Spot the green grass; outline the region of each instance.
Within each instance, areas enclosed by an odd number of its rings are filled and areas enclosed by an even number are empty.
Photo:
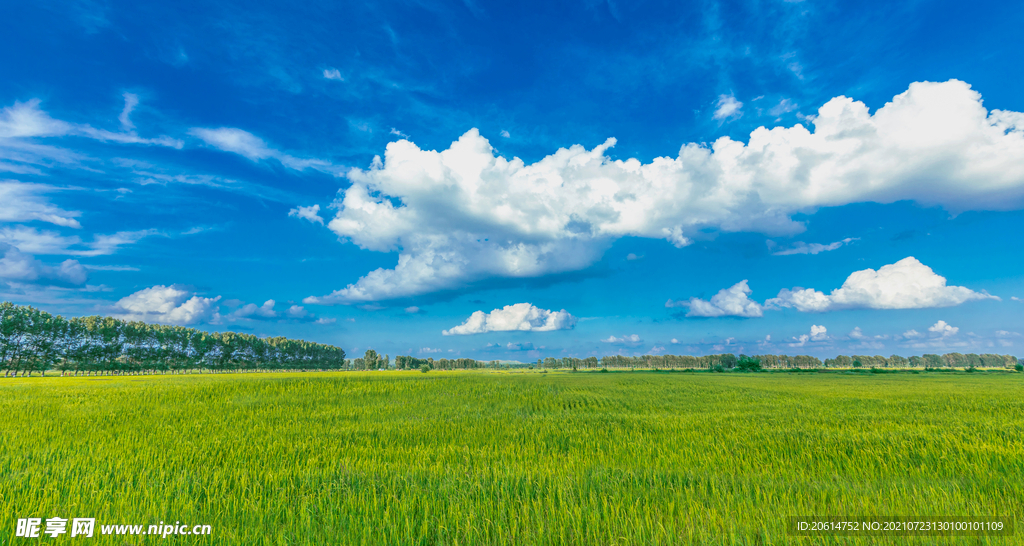
[[[58,538],[71,544],[402,544],[614,545],[705,544],[1021,544],[1024,536],[950,539],[795,538],[784,533],[786,515],[997,515],[1021,520],[1024,498],[1024,382],[1019,374],[770,374],[417,372],[273,374],[7,379],[0,384],[0,543],[30,544],[53,539],[14,539],[15,519],[22,517],[95,517],[99,523],[156,523],[161,520],[213,525],[212,537]]]

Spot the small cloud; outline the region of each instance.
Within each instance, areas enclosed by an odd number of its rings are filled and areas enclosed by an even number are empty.
[[[417,306],[411,306],[404,309],[405,312],[411,314],[415,314],[420,313],[421,309]]]
[[[602,339],[601,342],[619,345],[637,345],[643,341],[638,334],[633,334],[621,337],[611,336],[605,339]]]
[[[320,318],[315,321],[315,324],[331,324],[335,323],[337,319],[335,318]]]
[[[430,348],[428,347],[424,347],[420,349],[419,348],[419,352],[423,354],[439,353],[444,351],[441,349]]]
[[[390,130],[390,134],[395,135],[401,138],[409,138],[409,135],[408,135],[397,129],[393,127]]]
[[[672,344],[676,344],[681,343],[675,338],[674,338],[670,340]]]
[[[743,103],[739,101],[732,95],[723,95],[719,96],[716,109],[713,115],[714,119],[722,120],[731,119],[737,119],[743,115],[741,110]]]
[[[535,349],[534,344],[531,342],[514,343],[510,342],[506,345],[506,349],[510,351],[529,351]]]
[[[932,326],[928,328],[928,331],[937,334],[943,337],[955,336],[959,329],[958,327],[954,327],[948,324],[944,320],[939,320]]]
[[[124,130],[128,131],[136,128],[130,119],[130,115],[139,102],[139,99],[137,95],[126,92],[123,95],[125,102],[124,108],[118,118]]]
[[[320,207],[317,203],[311,206],[300,206],[289,211],[288,216],[304,219],[313,223],[318,223],[322,225],[324,224],[324,220],[318,214]]]
[[[908,339],[913,339],[921,337],[923,335],[914,329],[906,330],[902,335],[902,337]]]
[[[823,326],[815,325],[811,325],[811,340],[816,341],[821,341],[827,339],[827,328]]]
[[[634,253],[630,253],[626,255],[626,260],[630,261],[634,261],[639,260],[644,258],[644,256],[642,255],[638,255]]]
[[[782,115],[797,109],[798,105],[794,103],[788,98],[784,98],[775,106],[767,112],[772,116],[778,118]]]
[[[500,136],[504,138],[510,138],[510,134],[507,130],[503,130],[500,132]]]
[[[750,318],[763,316],[763,307],[748,297],[752,292],[745,279],[729,288],[722,289],[708,301],[693,297],[686,301],[678,301],[668,300],[665,305],[669,308],[676,307],[689,307],[686,317],[712,317],[733,316]]]
[[[329,68],[323,70],[323,77],[326,79],[340,81],[345,81],[341,74],[339,70],[335,68]]]
[[[815,255],[824,252],[834,250],[859,239],[860,238],[846,238],[842,240],[827,244],[796,242],[789,248],[773,252],[773,255],[783,256],[787,255],[806,254]],[[773,245],[769,244],[770,248]]]

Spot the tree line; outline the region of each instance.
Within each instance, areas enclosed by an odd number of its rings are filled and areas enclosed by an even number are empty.
[[[812,356],[718,354],[701,356],[663,355],[543,358],[531,363],[397,356],[394,360],[371,349],[360,358],[346,359],[345,351],[335,346],[281,337],[266,338],[234,332],[210,333],[186,327],[158,325],[98,316],[66,318],[30,307],[4,302],[0,304],[0,364],[5,376],[22,375],[53,370],[72,375],[163,373],[179,373],[187,371],[302,370],[445,370],[524,367],[547,369],[645,368],[650,369],[749,369],[754,361],[758,369],[879,368],[991,368],[1019,366],[1017,358],[1009,355],[948,353],[943,355],[927,354],[919,356],[841,355],[823,361]]]
[[[345,351],[335,346],[281,337],[266,338],[235,332],[206,332],[191,328],[150,324],[98,316],[67,318],[30,307],[4,302],[0,304],[0,364],[6,376],[54,370],[73,375],[165,373],[192,371],[286,370],[329,370],[347,368]]]

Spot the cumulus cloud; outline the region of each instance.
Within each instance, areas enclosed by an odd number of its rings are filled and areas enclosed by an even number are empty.
[[[520,342],[516,343],[510,342],[506,344],[506,349],[510,351],[528,351],[535,350],[535,345],[531,342]]]
[[[21,251],[12,245],[0,241],[0,281],[55,286],[82,286],[88,279],[88,272],[77,260],[66,260],[56,267],[48,265]]]
[[[819,342],[828,340],[827,330],[826,326],[812,325],[810,330],[810,334],[804,334],[790,339],[793,341],[786,343],[791,347],[803,347],[809,342]],[[769,341],[767,337],[765,341]]]
[[[339,70],[335,68],[329,68],[323,70],[323,78],[330,80],[345,81],[341,74]]]
[[[573,328],[578,319],[565,310],[553,311],[538,308],[529,303],[517,303],[486,313],[482,311],[476,311],[462,324],[442,332],[443,335],[463,335],[502,331],[553,331]]]
[[[984,109],[979,94],[962,81],[916,83],[872,114],[865,104],[846,97],[835,97],[820,108],[810,125],[755,129],[746,144],[723,136],[710,145],[684,143],[676,157],[659,157],[646,164],[636,159],[612,160],[606,154],[614,138],[590,150],[578,145],[561,149],[534,163],[501,157],[474,128],[443,151],[423,150],[405,139],[388,144],[383,158],[376,158],[368,169],[353,169],[346,173],[351,185],[339,193],[336,216],[326,226],[343,240],[372,251],[399,252],[396,267],[371,271],[356,282],[329,295],[305,300],[309,303],[349,303],[390,299],[462,287],[487,278],[524,278],[580,270],[596,263],[614,240],[627,236],[663,239],[680,248],[703,230],[748,231],[788,237],[805,229],[791,217],[798,212],[859,202],[891,203],[902,200],[947,207],[950,211],[1015,209],[1024,201],[1024,113]]]
[[[65,211],[51,204],[43,195],[59,190],[48,185],[25,183],[9,180],[0,182],[0,222],[17,222],[40,221],[71,228],[82,228],[76,217],[81,213],[76,211]]]
[[[324,221],[319,215],[320,206],[317,204],[305,207],[301,206],[290,210],[288,214],[289,217],[295,217],[307,220],[313,223],[318,223],[323,225]]]
[[[506,130],[502,130],[499,135],[503,138],[511,138],[511,137],[510,133]]]
[[[229,318],[252,318],[271,319],[275,318],[279,315],[274,309],[276,302],[273,300],[268,300],[261,306],[251,303],[245,305],[228,315]]]
[[[336,320],[319,319],[314,315],[310,313],[302,306],[294,305],[285,310],[276,309],[277,302],[271,298],[259,306],[253,303],[243,305],[234,311],[222,317],[223,321],[254,320],[270,320],[304,322],[315,322],[319,324],[328,324]],[[238,300],[230,300],[224,304],[239,304]]]
[[[815,255],[824,252],[834,250],[859,239],[857,238],[845,238],[845,239],[827,244],[796,242],[791,247],[773,252],[773,255],[785,255],[808,254]]]
[[[307,169],[312,169],[336,175],[340,170],[328,161],[317,159],[296,157],[272,148],[264,141],[251,133],[238,128],[223,127],[219,128],[192,128],[188,133],[201,140],[208,145],[218,149],[240,155],[254,162],[258,162],[265,159],[275,159],[286,167],[299,171]]]
[[[158,285],[138,291],[119,300],[114,307],[120,312],[112,313],[115,317],[127,320],[150,322],[187,326],[203,322],[207,323],[220,321],[218,302],[222,297],[208,298],[202,297],[177,285],[168,286]]]
[[[636,345],[642,343],[643,341],[638,334],[633,334],[620,337],[612,336],[600,340],[602,342],[619,345]]]
[[[665,307],[689,307],[687,317],[716,317],[727,316],[750,317],[761,317],[763,313],[762,306],[748,297],[752,290],[748,287],[747,280],[743,280],[731,287],[721,290],[708,301],[693,297],[686,301],[678,301],[668,300]]]
[[[742,116],[742,110],[743,103],[739,101],[733,96],[724,94],[719,96],[715,111],[713,115],[714,119],[722,120],[729,119],[736,119]]]
[[[960,328],[951,326],[941,319],[932,326],[928,328],[928,331],[943,337],[949,337],[957,334]]]
[[[947,307],[959,305],[968,301],[984,299],[1000,299],[983,291],[977,292],[961,286],[947,286],[945,278],[936,274],[933,270],[913,257],[909,257],[895,263],[884,266],[877,271],[869,269],[854,272],[846,280],[841,288],[835,289],[829,294],[809,288],[805,289],[798,288],[781,290],[776,298],[765,301],[765,308],[793,307],[802,312],[821,312],[842,309],[858,308],[881,309],[905,309]]]

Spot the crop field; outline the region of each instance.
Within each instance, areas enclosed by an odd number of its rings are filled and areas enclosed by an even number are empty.
[[[0,381],[0,543],[327,545],[331,544],[462,545],[873,544],[1022,544],[1024,535],[971,538],[805,538],[785,534],[787,515],[913,515],[1024,516],[1024,375],[1017,373],[955,373],[887,374],[592,372],[432,372],[250,373],[246,374],[9,379]],[[122,536],[14,538],[16,518],[90,517],[101,523],[150,525],[161,521],[211,525],[210,536]]]

